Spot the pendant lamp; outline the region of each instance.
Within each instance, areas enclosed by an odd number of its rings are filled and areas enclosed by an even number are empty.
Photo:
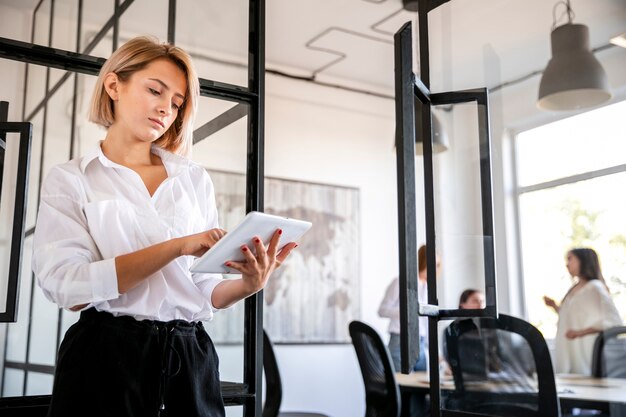
[[[595,106],[611,99],[611,94],[606,73],[590,49],[589,40],[589,28],[585,25],[572,23],[573,14],[568,0],[556,4],[555,9],[560,4],[565,4],[567,8],[568,23],[552,29],[551,42],[552,56],[543,74],[540,84],[537,106],[543,110],[572,110]]]

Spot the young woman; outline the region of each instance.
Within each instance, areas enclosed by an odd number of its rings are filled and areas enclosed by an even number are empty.
[[[33,269],[45,296],[63,308],[81,312],[79,321],[68,330],[59,350],[49,416],[166,416],[224,416],[216,351],[200,320],[210,320],[215,310],[224,308],[261,290],[274,270],[284,261],[296,244],[290,243],[278,253],[280,230],[275,233],[267,249],[256,236],[241,249],[247,261],[226,263],[243,274],[240,279],[226,280],[211,274],[190,274],[189,269],[194,257],[202,255],[226,233],[218,227],[213,185],[206,171],[186,158],[191,145],[193,121],[199,95],[199,83],[189,55],[179,48],[139,36],[119,48],[102,67],[92,98],[90,120],[106,128],[106,138],[87,155],[52,168],[44,181],[34,241]]]
[[[597,333],[607,328],[620,325],[622,321],[618,312],[611,298],[602,274],[598,257],[595,251],[589,248],[577,248],[568,252],[566,267],[571,276],[577,278],[574,284],[568,291],[559,306],[553,299],[545,296],[544,301],[546,305],[554,309],[559,315],[559,319],[555,344],[555,372],[560,373],[571,373],[591,375],[591,367],[593,347]]]

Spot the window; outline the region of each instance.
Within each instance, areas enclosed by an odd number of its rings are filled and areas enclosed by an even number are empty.
[[[623,188],[626,183],[626,123],[623,116],[626,112],[626,101],[618,103],[520,133],[516,139],[520,238],[525,300],[529,321],[540,329],[546,338],[552,338],[556,335],[557,314],[543,304],[543,294],[560,301],[572,283],[565,266],[565,254],[570,248],[583,246],[595,249],[600,257],[603,274],[622,317],[626,322],[626,193]]]

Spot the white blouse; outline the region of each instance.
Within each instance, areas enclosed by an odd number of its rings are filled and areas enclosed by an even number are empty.
[[[554,360],[556,373],[569,373],[591,375],[591,366],[594,342],[598,334],[593,334],[568,340],[565,335],[568,330],[579,330],[590,328],[601,330],[621,325],[622,320],[603,282],[592,279],[575,292],[566,296],[559,309],[559,320],[555,342],[555,356]]]
[[[400,303],[399,298],[400,294],[399,287],[399,276],[392,280],[388,286],[384,297],[379,307],[378,312],[379,316],[391,319],[389,320],[388,333],[400,334]],[[418,300],[420,304],[428,304],[427,282],[418,279]],[[428,336],[428,317],[424,316],[419,316],[419,335],[427,340]]]
[[[32,267],[38,282],[47,298],[64,309],[86,303],[91,307],[117,315],[128,315],[136,318],[166,321],[177,319],[192,321],[212,319],[214,309],[210,301],[213,290],[223,279],[219,274],[190,274],[189,268],[194,258],[190,256],[180,256],[124,294],[119,294],[114,258],[171,239],[219,227],[213,185],[206,170],[187,159],[171,153],[153,145],[151,151],[160,157],[168,176],[151,197],[141,178],[135,171],[108,160],[99,145],[86,155],[52,168],[43,183],[38,218],[35,231]]]

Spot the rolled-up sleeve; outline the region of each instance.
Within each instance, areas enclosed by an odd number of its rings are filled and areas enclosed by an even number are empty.
[[[56,169],[53,169],[44,182],[34,238],[32,267],[38,283],[47,298],[62,308],[69,308],[83,304],[91,305],[95,303],[119,297],[116,272],[114,259],[103,259],[89,232],[87,223],[75,184]]]

